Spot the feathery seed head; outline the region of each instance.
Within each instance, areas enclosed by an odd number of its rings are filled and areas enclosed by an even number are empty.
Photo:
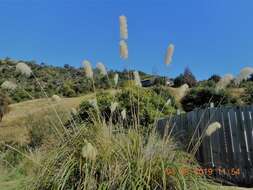
[[[78,110],[77,112],[76,108],[71,108],[71,114],[76,115],[78,114]]]
[[[128,31],[127,20],[126,16],[122,15],[120,17],[119,15],[120,29],[120,38],[124,40],[127,40],[128,38]]]
[[[87,77],[91,79],[93,78],[93,72],[90,62],[88,60],[84,60],[82,64],[83,64],[84,70],[86,77]]]
[[[96,99],[90,99],[92,100],[88,100],[89,104],[95,108],[99,107],[98,106],[97,101]]]
[[[8,81],[6,81],[2,83],[1,88],[3,89],[10,90],[14,90],[18,87],[17,86],[14,82]]]
[[[92,144],[86,141],[85,140],[85,144],[82,149],[81,152],[82,157],[92,161],[96,160],[97,154],[97,149],[93,146],[92,145]]]
[[[124,121],[126,118],[126,109],[123,109],[121,112],[121,116]]]
[[[189,85],[188,84],[184,84],[178,88],[179,91],[178,92],[180,97],[186,96],[185,95],[186,93],[189,89]]]
[[[216,85],[216,90],[220,90],[225,88],[230,84],[233,79],[233,75],[229,74],[227,74],[222,78],[221,79]]]
[[[169,45],[166,52],[165,60],[165,64],[167,65],[171,63],[172,61],[173,56],[175,47],[173,44],[169,44]]]
[[[52,101],[58,102],[62,99],[57,95],[54,95],[51,97]]]
[[[116,86],[117,86],[119,78],[119,74],[117,72],[114,76],[114,82]]]
[[[115,111],[118,106],[118,103],[116,102],[112,102],[114,103],[111,103],[110,109],[112,113]]]
[[[171,99],[168,99],[165,104],[167,106],[171,104]]]
[[[120,43],[120,57],[123,59],[127,59],[128,57],[128,48],[127,43],[123,40],[121,40]]]
[[[211,136],[214,132],[221,128],[221,124],[218,122],[214,122],[210,124],[206,130],[206,134],[207,136]]]
[[[141,79],[140,80],[139,72],[138,71],[134,71],[133,75],[134,73],[134,79],[136,86],[142,87],[140,86],[142,86]]]
[[[103,63],[99,62],[97,64],[97,68],[99,71],[101,75],[106,76],[107,75],[107,71]]]
[[[26,64],[22,62],[19,62],[16,66],[16,72],[20,73],[28,77],[30,77],[32,73],[32,71],[30,67]]]

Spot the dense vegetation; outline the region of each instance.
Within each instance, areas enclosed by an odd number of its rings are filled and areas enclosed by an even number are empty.
[[[110,119],[115,124],[122,121],[125,127],[136,124],[133,122],[137,122],[139,126],[140,125],[146,127],[153,124],[156,118],[168,115],[174,113],[176,108],[175,101],[171,94],[168,91],[161,87],[157,87],[153,89],[146,89],[134,87],[130,88],[124,88],[119,92],[114,95],[110,93],[104,93],[104,92],[96,94],[96,100],[90,101],[85,101],[81,103],[79,113],[76,119],[79,120],[94,124],[94,120],[98,119],[97,116],[102,116],[99,120],[103,119],[108,122]],[[115,106],[115,108],[112,107]]]
[[[237,103],[237,100],[234,98],[227,92],[223,90],[221,91],[217,91],[213,88],[209,87],[204,88],[202,87],[194,87],[196,88],[192,88],[188,94],[181,100],[182,105],[184,110],[188,112],[193,110],[196,108],[205,108],[210,106],[211,102],[215,104],[214,105],[215,107],[223,105],[232,105]]]
[[[184,151],[183,147],[171,136],[166,136],[162,138],[154,132],[155,121],[161,117],[175,113],[176,109],[182,108],[186,111],[190,111],[196,108],[209,106],[212,101],[216,106],[223,105],[237,105],[239,100],[245,104],[252,104],[253,98],[252,77],[247,80],[243,80],[239,87],[232,81],[224,89],[216,89],[217,84],[222,78],[215,74],[207,80],[197,81],[192,73],[188,69],[175,80],[175,87],[186,83],[190,88],[185,90],[186,94],[179,103],[172,91],[176,89],[181,92],[182,88],[169,88],[163,78],[156,80],[155,85],[147,88],[136,86],[136,81],[128,79],[128,71],[118,72],[120,80],[117,86],[113,85],[113,79],[115,72],[110,71],[107,78],[101,75],[95,70],[94,81],[86,77],[82,68],[73,68],[65,64],[64,68],[26,62],[31,67],[33,74],[28,77],[17,73],[15,69],[16,62],[8,59],[0,61],[1,85],[6,81],[12,81],[1,87],[11,86],[0,93],[1,107],[7,112],[9,102],[8,95],[15,102],[36,98],[57,94],[61,96],[72,97],[94,92],[89,98],[84,100],[76,111],[68,110],[61,105],[49,109],[42,113],[32,113],[24,123],[29,138],[22,144],[12,141],[1,140],[0,148],[1,154],[0,168],[3,172],[4,179],[0,177],[0,181],[12,181],[14,188],[43,189],[170,189],[211,189],[206,179],[194,173],[187,175],[180,173],[179,169],[183,167],[194,168],[199,166],[192,156]],[[242,89],[237,99],[233,93],[233,89]],[[174,175],[168,174],[166,169],[172,169],[176,171]],[[145,73],[140,72],[141,79],[147,77]],[[48,99],[48,104],[53,104],[52,100]],[[111,89],[106,91],[100,89]]]
[[[19,62],[17,61],[8,58],[0,60],[0,70],[1,74],[0,81],[0,85],[6,81],[10,81],[16,85],[16,89],[1,89],[5,93],[11,98],[13,102],[18,102],[26,100],[40,98],[45,96],[44,93],[41,93],[42,89],[46,92],[49,97],[55,94],[62,96],[69,97],[74,97],[79,96],[83,94],[89,93],[93,91],[93,85],[91,80],[86,77],[84,73],[83,68],[75,68],[69,65],[65,65],[64,67],[59,67],[47,65],[43,63],[37,64],[32,61],[21,61],[28,65],[31,69],[33,73],[31,76],[27,77],[17,72],[16,71],[16,64]],[[119,73],[119,86],[127,79],[128,79],[129,73],[125,70],[121,72],[111,71],[108,72],[109,82],[107,78],[100,75],[97,69],[94,69],[94,81],[96,89],[107,89],[114,86],[113,78],[115,73]],[[139,75],[143,78],[150,76],[141,71]]]

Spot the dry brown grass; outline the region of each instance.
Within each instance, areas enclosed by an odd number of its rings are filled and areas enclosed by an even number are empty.
[[[52,101],[51,98],[47,99],[46,98],[42,99],[31,100],[23,102],[10,105],[10,112],[4,116],[3,120],[0,124],[0,141],[11,142],[16,142],[20,144],[25,144],[29,140],[27,136],[28,136],[28,131],[26,127],[26,123],[29,117],[45,117],[52,113],[52,106],[57,107],[62,107],[61,111],[66,112],[70,112],[72,108],[77,108],[83,100],[90,99],[94,97],[93,93],[79,97],[69,98],[63,98],[58,102]],[[110,92],[115,94],[115,90],[108,90]]]
[[[244,88],[229,88],[228,90],[231,95],[236,98],[239,98],[244,94],[245,90]]]
[[[44,116],[47,114],[49,109],[53,106],[64,105],[65,111],[70,111],[72,107],[73,108],[77,108],[81,101],[85,99],[90,98],[94,95],[92,94],[86,96],[71,98],[62,98],[61,101],[57,102],[53,102],[52,100],[48,99],[39,99],[27,101],[15,104],[10,105],[10,112],[4,116],[3,120],[0,124],[0,143],[1,141],[12,142],[17,142],[21,144],[27,143],[28,139],[27,138],[27,134],[28,132],[26,127],[25,127],[27,119],[32,116],[34,117],[43,115]]]

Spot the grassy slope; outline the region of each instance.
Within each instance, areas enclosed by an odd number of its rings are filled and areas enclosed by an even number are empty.
[[[3,120],[0,124],[0,141],[11,142],[16,142],[22,144],[27,142],[27,137],[26,122],[27,118],[31,117],[40,117],[40,116],[44,117],[48,115],[49,110],[53,110],[53,107],[61,106],[66,112],[71,110],[71,108],[77,108],[83,100],[93,98],[95,94],[91,93],[86,95],[78,97],[70,98],[61,98],[60,102],[55,102],[50,99],[38,99],[26,101],[10,105],[10,112],[4,116]],[[105,92],[115,93],[115,90],[106,90]]]
[[[60,105],[64,105],[64,108],[69,111],[72,108],[77,108],[81,101],[85,99],[90,98],[94,95],[93,94],[89,94],[89,95],[79,97],[71,98],[63,98],[58,102],[53,102],[52,100],[48,99],[39,99],[27,101],[10,105],[10,112],[6,115],[4,116],[3,120],[0,124],[0,141],[5,141],[9,142],[11,141],[15,141],[21,144],[25,143],[27,139],[27,132],[25,126],[25,120],[33,114],[41,114],[41,115],[54,106]]]

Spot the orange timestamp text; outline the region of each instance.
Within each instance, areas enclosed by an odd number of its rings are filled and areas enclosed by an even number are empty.
[[[219,168],[221,167],[213,168],[204,168],[200,167],[194,168],[184,167],[182,167],[177,169],[173,168],[166,168],[165,170],[165,174],[170,176],[171,175],[175,175],[180,174],[185,176],[186,175],[194,174],[197,175],[202,176],[206,175],[211,176],[214,174],[222,175],[239,176],[240,174],[240,168]]]

